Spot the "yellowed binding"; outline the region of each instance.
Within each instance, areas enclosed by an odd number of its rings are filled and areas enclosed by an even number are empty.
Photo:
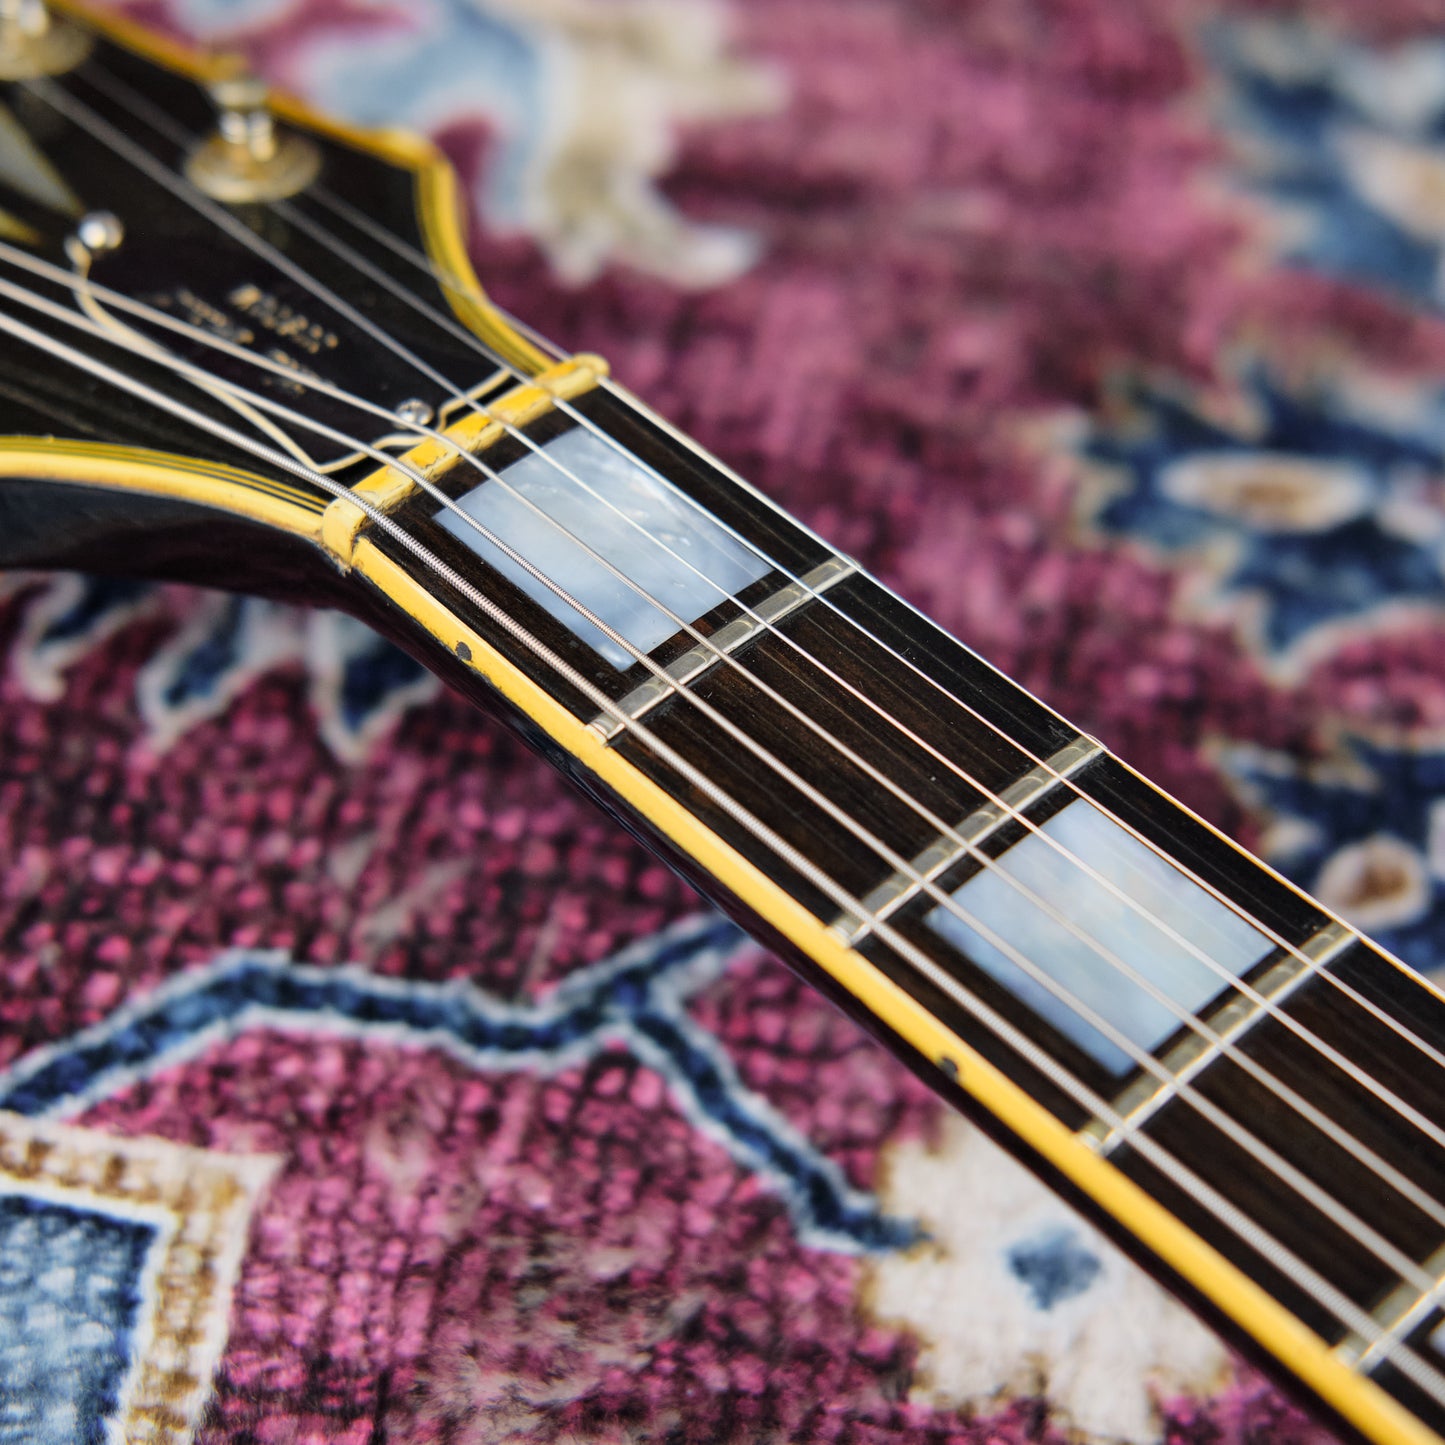
[[[1265,1291],[1082,1141],[894,982],[839,939],[758,869],[440,603],[363,534],[364,512],[344,499],[327,506],[299,491],[244,471],[144,450],[41,438],[0,438],[0,475],[104,486],[171,496],[228,511],[319,542],[405,612],[452,655],[466,657],[474,670],[637,812],[817,964],[909,1046],[948,1069],[964,1090],[1263,1346],[1356,1428],[1380,1443],[1439,1445],[1437,1437],[1368,1379],[1357,1374]],[[488,345],[538,384],[520,386],[490,408],[518,426],[544,413],[559,395],[575,395],[596,384],[606,370],[589,357],[562,364],[551,382],[552,362],[506,322],[486,298],[467,257],[453,172],[433,146],[413,136],[341,126],[287,97],[273,98],[275,113],[292,124],[379,156],[414,173],[422,235],[455,311]],[[138,53],[207,84],[237,74],[237,61],[199,56],[79,0],[55,0],[56,6]],[[471,417],[447,433],[457,446],[471,451],[487,445],[504,431],[500,423]],[[386,467],[361,485],[369,497],[383,507],[395,505],[413,484]],[[429,441],[406,455],[422,471],[457,459],[454,450]]]
[[[324,504],[302,490],[240,469],[152,450],[57,439],[0,436],[0,476],[104,487],[155,496],[164,496],[224,511],[314,542],[320,540]]]
[[[531,380],[506,398],[519,398],[512,424],[522,424],[550,406],[554,397],[579,395],[608,374],[601,358],[579,357],[559,365],[514,329],[489,302],[469,260],[455,175],[445,157],[426,139],[398,130],[369,130],[338,123],[285,94],[272,94],[268,103],[276,115],[290,124],[376,156],[414,175],[420,228],[428,255],[455,312],[506,364]],[[300,491],[250,472],[140,448],[90,444],[58,438],[0,437],[0,476],[82,483],[168,496],[223,510],[320,542],[324,504]],[[52,0],[54,7],[131,51],[208,87],[234,78],[246,70],[240,57],[199,53],[83,0]],[[487,446],[486,427],[472,422],[457,426],[468,447]],[[344,540],[339,556],[348,555],[350,543],[333,513],[331,534]]]
[[[570,400],[594,388],[609,373],[606,361],[596,355],[580,354],[552,366],[527,383],[518,386],[481,408],[467,412],[463,419],[442,433],[447,443],[430,436],[399,459],[408,467],[432,482],[456,466],[464,455],[476,455],[506,435],[509,428],[521,428],[545,415],[560,400]],[[338,498],[326,508],[321,531],[322,543],[343,569],[351,567],[357,538],[370,519],[368,512],[347,498]],[[385,467],[358,482],[352,491],[381,512],[389,512],[417,490],[417,483],[396,467]]]

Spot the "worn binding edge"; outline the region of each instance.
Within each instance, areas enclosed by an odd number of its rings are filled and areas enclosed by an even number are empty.
[[[635,410],[686,451],[702,460],[746,493],[827,549],[828,541],[787,512],[776,501],[715,456],[619,382],[607,380],[602,388]],[[1234,839],[1116,755],[1110,755],[1113,761],[1232,851],[1317,912],[1323,920],[1349,930],[1349,924],[1272,865],[1248,851]],[[1445,986],[1423,975],[1371,938],[1370,947],[1407,978],[1445,1004]],[[918,621],[951,645],[967,647],[916,606],[892,591],[865,567],[857,574],[885,590]],[[1076,726],[1042,699],[970,648],[971,655],[1072,732]],[[1210,892],[1218,892],[1187,868],[1186,875]],[[1089,799],[1115,821],[1121,822],[1104,803]]]
[[[1438,1445],[1438,1437],[1370,1381],[1357,1375],[1314,1334],[1244,1274],[1109,1164],[899,987],[851,949],[657,785],[642,775],[362,537],[354,550],[357,570],[451,651],[459,640],[471,646],[473,668],[804,952],[910,1046],[955,1073],[960,1086],[1265,1347],[1347,1420],[1368,1433],[1406,1445]],[[83,483],[172,496],[231,511],[320,543],[318,501],[253,473],[156,452],[44,438],[0,437],[0,475]],[[531,377],[547,369],[552,360],[518,333],[488,301],[467,253],[455,172],[433,144],[408,132],[355,128],[320,115],[292,96],[271,96],[274,113],[296,125],[361,149],[413,172],[425,245],[453,310],[485,343]],[[207,57],[81,0],[51,0],[55,6],[115,42],[205,84],[236,74],[235,59]],[[699,455],[702,449],[619,386],[612,388]],[[1244,850],[1207,821],[1184,810],[1241,854]],[[1258,864],[1302,898],[1309,896],[1265,863]],[[774,504],[748,482],[728,472],[750,494]],[[1401,961],[1380,950],[1394,965],[1416,977]],[[1445,992],[1425,980],[1425,986],[1445,1001]]]
[[[70,482],[165,495],[233,513],[317,541],[325,503],[263,474],[142,448],[95,444],[55,437],[0,436],[0,477]],[[403,130],[353,127],[318,113],[293,96],[278,92],[268,97],[271,108],[285,121],[378,157],[413,173],[421,231],[439,283],[460,320],[509,364],[533,382],[555,366],[554,360],[519,334],[490,303],[469,259],[456,174],[447,159],[430,141]],[[211,85],[245,68],[239,57],[204,54],[82,0],[50,0],[56,9],[114,42],[200,84]],[[569,399],[607,375],[606,365],[597,358],[577,357],[589,380],[572,392],[564,385],[553,393]],[[350,548],[332,553],[341,562]]]

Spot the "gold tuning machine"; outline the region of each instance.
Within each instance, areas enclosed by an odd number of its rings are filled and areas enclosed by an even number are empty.
[[[26,80],[65,73],[85,59],[92,47],[92,39],[88,32],[66,19],[53,15],[42,0],[0,0],[0,81]]]
[[[220,80],[210,91],[218,113],[217,130],[193,150],[186,163],[187,178],[202,192],[227,204],[264,203],[286,199],[301,192],[315,180],[321,167],[321,152],[314,142],[296,133],[279,129],[267,104],[268,92],[263,82],[245,76]]]

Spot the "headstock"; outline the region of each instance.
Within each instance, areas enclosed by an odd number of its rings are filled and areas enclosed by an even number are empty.
[[[0,0],[0,511],[0,565],[71,565],[138,570],[282,592],[308,589],[325,513],[338,491],[368,481],[384,493],[386,462],[416,449],[429,466],[449,452],[438,436],[496,401],[556,364],[490,305],[467,260],[452,171],[431,145],[408,135],[351,131],[263,90],[234,60],[197,57],[82,4]],[[305,543],[302,570],[276,560],[286,540]]]

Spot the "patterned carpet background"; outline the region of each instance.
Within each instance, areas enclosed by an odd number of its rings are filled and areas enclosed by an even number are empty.
[[[349,620],[179,589],[17,575],[0,583],[0,1442],[223,1442],[902,1441],[1305,1441],[1321,1433],[993,1149],[515,744]],[[140,0],[129,13],[252,55],[268,76],[349,117],[435,133],[461,165],[477,214],[480,271],[499,299],[570,348],[602,351],[628,385],[1054,705],[1427,971],[1445,968],[1445,53],[1433,0],[1338,0],[1306,6],[1150,0]]]

